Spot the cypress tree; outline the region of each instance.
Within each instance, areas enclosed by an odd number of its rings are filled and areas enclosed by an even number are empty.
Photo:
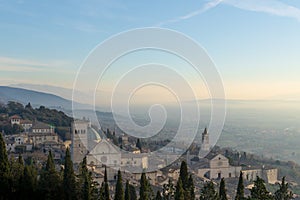
[[[136,143],[136,147],[140,150],[142,150],[142,147],[140,139],[138,138]]]
[[[90,172],[88,170],[86,161],[86,157],[84,157],[80,165],[80,176],[81,194],[81,198],[85,200],[89,200],[92,199],[92,192],[95,188],[92,187],[92,183],[93,181]]]
[[[185,200],[184,191],[182,181],[180,177],[179,178],[177,182],[175,194],[175,200]]]
[[[107,174],[107,169],[105,165],[104,180],[104,200],[110,200],[110,197],[109,188]]]
[[[99,199],[101,200],[105,200],[105,191],[104,187],[105,189],[104,182],[105,181],[103,181],[100,188],[100,193],[99,191],[100,195],[99,193]]]
[[[245,199],[244,194],[244,187],[243,178],[243,174],[241,170],[240,172],[239,181],[238,183],[236,195],[235,200],[241,200]]]
[[[293,199],[293,194],[289,189],[288,183],[285,183],[285,177],[283,177],[282,180],[281,184],[279,184],[279,188],[275,193],[274,198],[275,196],[275,200],[288,200]]]
[[[42,171],[39,183],[39,195],[44,199],[50,200],[61,199],[63,198],[61,182],[61,178],[57,171],[55,170],[55,166],[52,155],[51,151],[49,151],[48,157],[45,168]]]
[[[129,184],[130,195],[130,199],[133,200],[137,200],[137,196],[135,188],[133,185]]]
[[[225,187],[225,182],[224,178],[222,178],[220,184],[219,192],[219,196],[220,200],[227,200],[226,188]]]
[[[19,155],[18,159],[13,159],[15,158],[11,157],[10,162],[10,168],[11,172],[10,173],[12,177],[12,184],[11,189],[13,193],[12,194],[13,197],[16,198],[20,198],[20,194],[21,182],[23,176],[24,170],[24,164],[23,159],[21,155]]]
[[[148,181],[145,173],[144,172],[141,174],[140,185],[140,200],[150,200],[151,198],[151,190],[149,181]]]
[[[188,181],[188,191],[190,200],[195,200],[195,193],[194,188],[195,190],[193,178],[191,174],[190,175]]]
[[[200,196],[200,200],[216,200],[218,199],[218,195],[214,188],[214,185],[212,181],[205,183],[202,189],[201,190]]]
[[[185,191],[187,190],[188,186],[188,177],[189,179],[187,164],[185,161],[182,161],[180,169],[180,174],[179,176],[182,182],[182,186]]]
[[[64,192],[64,196],[66,200],[69,200],[76,199],[77,195],[76,194],[77,189],[76,187],[76,183],[74,171],[69,148],[66,149],[64,168],[63,179]]]
[[[122,171],[118,170],[118,176],[116,185],[115,198],[113,199],[118,200],[124,200],[124,193],[123,188],[122,177],[121,172]]]
[[[11,184],[11,179],[10,168],[6,150],[6,148],[4,140],[2,135],[0,132],[0,189],[0,199],[7,199],[10,192]]]
[[[258,200],[272,200],[274,199],[272,195],[267,190],[265,186],[265,183],[263,179],[257,176],[257,178],[254,182],[254,187],[250,190],[251,192],[251,198]]]
[[[125,200],[131,200],[130,195],[130,189],[129,182],[127,179],[125,189]]]
[[[27,200],[35,199],[36,197],[37,178],[37,172],[33,166],[31,165],[26,165],[24,168],[24,170],[21,182],[21,193],[22,199]]]

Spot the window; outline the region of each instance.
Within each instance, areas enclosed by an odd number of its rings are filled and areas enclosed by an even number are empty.
[[[231,178],[231,173],[229,173],[229,178]]]

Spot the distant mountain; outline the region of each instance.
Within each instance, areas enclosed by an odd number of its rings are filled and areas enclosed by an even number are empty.
[[[61,110],[66,110],[70,111],[72,108],[72,101],[70,100],[65,99],[56,95],[30,90],[5,86],[0,86],[0,102],[7,103],[5,102],[12,101],[16,101],[23,104],[27,104],[29,101],[33,107],[37,107],[41,105],[46,106],[44,107],[55,108]],[[74,102],[78,108],[86,109],[92,107],[87,105]]]

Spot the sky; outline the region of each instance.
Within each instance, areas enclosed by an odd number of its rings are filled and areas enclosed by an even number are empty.
[[[202,46],[215,64],[222,78],[227,99],[300,99],[300,56],[300,2],[296,0],[209,0],[173,1],[169,0],[161,1],[143,1],[100,0],[82,1],[77,0],[61,1],[46,1],[0,0],[0,85],[5,85],[21,83],[57,86],[67,88],[72,88],[77,72],[84,60],[97,45],[112,36],[131,29],[147,27],[161,27],[181,32],[194,40]],[[164,62],[179,67],[170,56],[164,56]],[[196,90],[202,90],[201,81],[194,83]],[[205,98],[209,92],[198,93],[196,98]],[[119,69],[116,67],[112,74],[117,73]],[[153,96],[153,87],[148,95]],[[92,88],[81,88],[87,91]],[[143,90],[136,93],[143,94]],[[192,72],[186,69],[186,73]],[[160,88],[156,91],[161,93]],[[149,57],[157,55],[154,53]],[[169,93],[165,98],[169,98]]]

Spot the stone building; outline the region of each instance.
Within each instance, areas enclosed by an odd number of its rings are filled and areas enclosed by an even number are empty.
[[[207,128],[205,128],[203,134],[202,132],[201,142],[201,146],[198,156],[199,158],[203,158],[204,157],[209,153],[211,145],[210,147],[209,136],[209,134]]]
[[[224,156],[220,154],[214,155],[210,154],[212,155],[209,155],[201,161],[199,161],[206,164],[200,168],[198,168],[198,176],[203,177],[210,179],[218,179],[225,178],[238,177],[240,172],[242,168],[239,166],[231,166],[229,163],[229,159]]]
[[[112,144],[109,139],[105,138],[101,139],[97,131],[93,129],[90,122],[85,120],[75,120],[72,124],[71,138],[72,142],[71,147],[71,156],[74,164],[78,164],[82,161],[85,156],[87,157],[87,164],[96,170],[104,171],[104,166],[108,167],[107,168],[108,180],[115,180],[116,170],[120,169],[123,171],[131,171],[137,169],[136,171],[141,171],[144,169],[148,168],[148,157],[143,154],[128,152],[121,152],[120,148]]]
[[[75,120],[71,125],[71,156],[74,163],[80,163],[87,154],[92,151],[92,150],[101,139],[99,135],[96,130],[93,129],[90,121],[83,119],[85,120]]]
[[[18,115],[14,115],[10,117],[10,118],[11,125],[18,124],[16,125],[20,125],[21,119],[22,118]]]
[[[278,182],[278,169],[274,168],[265,168],[264,166],[260,168],[258,167],[246,167],[242,169],[243,177],[244,179],[248,181],[252,181],[256,180],[257,176],[263,178],[267,183],[274,184],[277,182]]]
[[[48,143],[59,143],[59,139],[57,134],[55,133],[54,128],[53,126],[40,122],[35,122],[30,129],[28,134],[28,138],[29,142],[33,144],[34,146],[38,146],[42,144]]]
[[[31,129],[33,125],[33,122],[29,120],[22,120],[21,119],[20,124],[23,128],[25,133],[26,132],[29,132]]]

